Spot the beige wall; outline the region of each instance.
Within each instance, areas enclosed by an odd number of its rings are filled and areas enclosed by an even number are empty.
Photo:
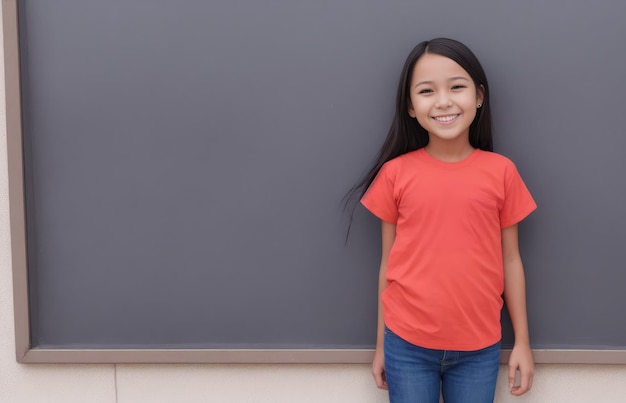
[[[0,91],[0,403],[91,403],[226,402],[290,403],[303,402],[328,403],[374,403],[387,401],[385,393],[374,388],[367,365],[57,365],[19,364],[15,362],[12,287],[8,209],[4,83],[1,80]],[[608,402],[626,402],[626,366],[556,365],[542,365],[537,368],[535,385],[532,391],[524,398],[513,398],[506,392],[506,379],[502,371],[498,384],[497,402],[601,403]],[[0,77],[4,77],[3,64],[0,63]]]

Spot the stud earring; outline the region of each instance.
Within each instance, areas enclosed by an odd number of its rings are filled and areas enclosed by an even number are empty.
[[[482,104],[478,104],[477,107],[477,108],[481,108],[482,106]]]

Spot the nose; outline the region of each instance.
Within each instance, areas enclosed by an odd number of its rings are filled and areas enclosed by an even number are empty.
[[[435,104],[436,109],[437,108],[446,108],[452,106],[452,102],[450,98],[448,93],[444,92],[440,92],[437,100]]]

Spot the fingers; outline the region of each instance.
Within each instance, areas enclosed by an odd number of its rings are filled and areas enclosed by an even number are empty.
[[[373,372],[373,374],[376,384],[379,389],[388,390],[388,388],[385,375],[384,370],[381,369],[380,371]]]
[[[380,389],[388,390],[385,373],[384,358],[384,354],[381,349],[377,349],[375,353],[374,359],[372,363],[372,373],[376,383],[377,387]]]
[[[515,384],[516,372],[517,368],[513,365],[509,365],[508,368],[508,381],[509,387],[513,394],[513,392],[514,388],[516,388]]]
[[[520,385],[511,387],[511,393],[516,396],[520,396],[527,392],[531,389],[533,380],[533,373],[524,371],[520,373]]]
[[[534,373],[534,362],[530,348],[530,346],[524,346],[520,347],[514,347],[509,360],[508,373],[508,378],[511,395],[520,396],[529,391],[532,386]],[[515,380],[516,372],[519,372],[519,384],[516,384]]]
[[[533,371],[520,371],[520,381],[519,385],[515,385],[515,379],[516,367],[509,367],[509,383],[511,394],[516,396],[520,396],[524,394],[530,390],[532,386],[533,380]]]

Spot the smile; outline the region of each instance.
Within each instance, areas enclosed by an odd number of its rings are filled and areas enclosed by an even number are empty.
[[[455,115],[437,116],[432,118],[436,120],[439,122],[445,123],[450,122],[456,119],[459,115],[460,114],[453,114]]]

